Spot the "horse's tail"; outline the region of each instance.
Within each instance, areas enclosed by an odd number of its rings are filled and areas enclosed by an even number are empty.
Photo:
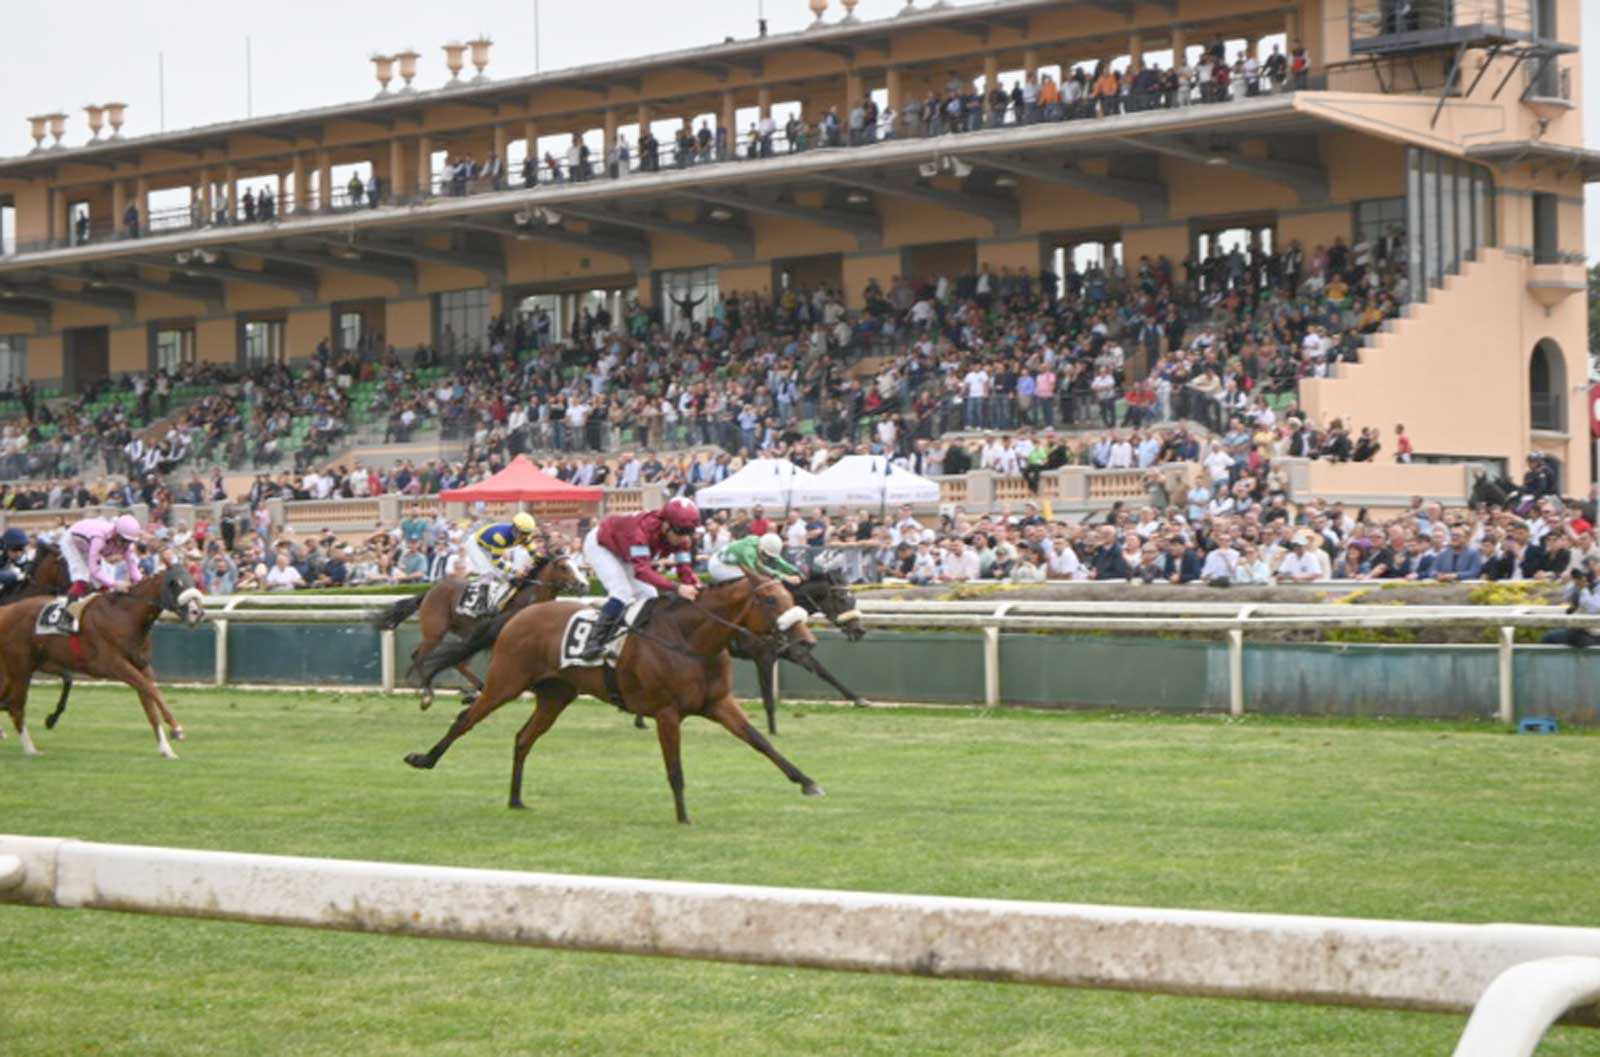
[[[369,617],[369,622],[376,630],[392,630],[398,627],[421,607],[425,596],[422,592],[395,603],[387,609]]]
[[[485,623],[466,636],[448,634],[427,654],[417,660],[413,666],[413,674],[421,677],[424,682],[436,674],[466,661],[492,646],[510,619],[516,614],[512,611],[504,613]]]

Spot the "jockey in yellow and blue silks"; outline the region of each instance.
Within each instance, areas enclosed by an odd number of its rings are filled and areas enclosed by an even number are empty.
[[[537,545],[535,537],[538,530],[537,522],[529,513],[517,513],[510,523],[491,523],[476,530],[466,541],[464,550],[469,566],[473,572],[493,582],[507,584],[524,566]]]

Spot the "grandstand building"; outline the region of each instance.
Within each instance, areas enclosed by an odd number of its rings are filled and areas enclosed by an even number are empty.
[[[323,340],[340,349],[377,337],[405,352],[421,343],[462,352],[481,340],[490,317],[543,305],[563,330],[582,307],[636,297],[671,321],[717,295],[828,282],[858,307],[868,280],[992,270],[1059,271],[1064,260],[1117,255],[1132,273],[1140,259],[1205,257],[1213,247],[1357,247],[1400,236],[1410,304],[1352,363],[1300,386],[1307,412],[1387,429],[1403,421],[1424,460],[1495,460],[1513,473],[1535,449],[1556,458],[1571,492],[1590,477],[1582,188],[1600,177],[1600,153],[1582,149],[1580,0],[998,0],[907,11],[886,21],[820,22],[810,29],[528,77],[485,79],[488,42],[475,43],[480,78],[412,86],[416,55],[378,60],[384,91],[371,100],[150,136],[105,135],[65,137],[59,114],[34,120],[35,152],[0,161],[0,202],[14,236],[0,257],[0,370],[70,392],[107,375],[194,360],[246,364],[305,359]],[[1259,92],[1154,88],[1102,103],[1031,101],[994,122],[989,111],[923,118],[922,101],[953,86],[1040,85],[1103,61],[1133,78],[1144,67],[1196,66],[1211,48],[1267,62],[1277,41],[1289,59],[1281,80],[1263,71]],[[1407,490],[1392,464],[1368,464],[1372,492]],[[851,128],[852,108],[870,98],[884,115],[874,128]],[[450,167],[459,158],[494,161],[469,180]],[[809,125],[803,144],[789,129],[796,113]],[[641,130],[652,129],[660,149],[641,150]],[[675,140],[680,121],[707,139]],[[821,127],[831,107],[840,119],[837,134]],[[406,87],[388,87],[396,60]]]

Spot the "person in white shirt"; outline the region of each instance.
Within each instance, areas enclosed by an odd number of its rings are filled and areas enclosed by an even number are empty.
[[[1208,583],[1219,581],[1233,582],[1240,559],[1239,552],[1232,547],[1230,534],[1220,531],[1216,537],[1216,547],[1207,554],[1201,573],[1202,580]]]
[[[1112,445],[1107,465],[1107,469],[1131,469],[1134,465],[1134,452],[1132,444],[1127,438],[1118,437]]]
[[[807,541],[807,530],[805,521],[801,513],[795,512],[790,514],[790,520],[784,531],[787,546],[796,550],[805,549]]]
[[[949,541],[949,545],[941,564],[940,579],[952,582],[964,582],[978,579],[980,572],[980,559],[976,552],[968,548],[962,540],[958,538]]]
[[[305,585],[304,579],[299,570],[290,563],[290,554],[286,551],[280,551],[276,557],[274,566],[267,572],[265,579],[269,589],[273,591],[291,591]]]
[[[1048,573],[1051,578],[1079,580],[1086,579],[1087,574],[1073,547],[1064,544],[1056,547],[1047,564]]]
[[[1284,556],[1280,562],[1276,574],[1279,581],[1308,582],[1323,578],[1321,565],[1313,554],[1308,553],[1304,537],[1296,537],[1289,542],[1289,553]]]

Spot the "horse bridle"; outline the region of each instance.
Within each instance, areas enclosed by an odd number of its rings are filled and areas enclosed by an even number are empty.
[[[781,636],[796,624],[804,622],[808,616],[802,607],[795,605],[779,616],[776,630],[764,633],[759,633],[720,616],[694,602],[688,603],[703,616],[715,623],[731,629],[740,636],[748,636],[760,642],[770,640],[777,645],[781,645]],[[682,647],[670,643],[639,628],[634,628],[629,633],[686,656],[695,656]],[[769,587],[778,586],[777,581],[768,581],[757,586],[751,596],[752,600]]]

